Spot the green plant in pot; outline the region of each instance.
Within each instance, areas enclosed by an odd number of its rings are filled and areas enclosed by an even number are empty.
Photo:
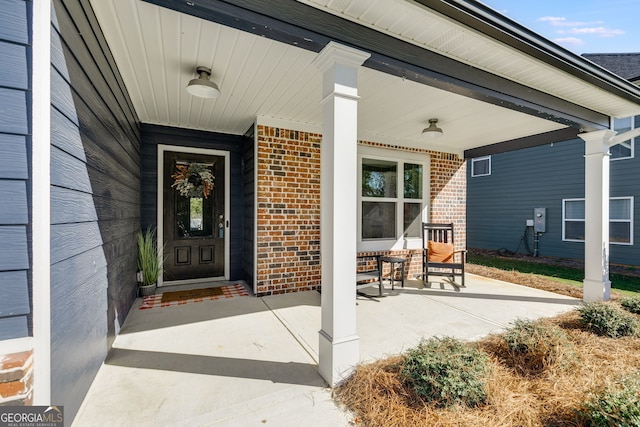
[[[156,239],[156,233],[154,228],[150,227],[144,232],[140,231],[137,235],[138,255],[138,264],[139,276],[141,280],[139,284],[139,293],[142,297],[154,294],[159,276],[162,272],[160,251],[157,246]]]

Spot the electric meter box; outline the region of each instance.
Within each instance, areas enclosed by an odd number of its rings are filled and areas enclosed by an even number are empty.
[[[539,232],[542,233],[546,232],[546,208],[534,208],[534,232],[537,233]]]

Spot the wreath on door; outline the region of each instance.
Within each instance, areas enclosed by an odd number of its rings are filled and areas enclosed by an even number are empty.
[[[172,187],[176,189],[181,196],[192,198],[199,198],[203,197],[206,199],[211,193],[214,187],[214,177],[209,169],[207,165],[199,163],[191,163],[187,165],[176,165],[176,172],[171,176],[174,180]]]

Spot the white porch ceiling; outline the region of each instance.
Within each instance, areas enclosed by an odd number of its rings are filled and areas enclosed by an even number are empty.
[[[91,1],[141,122],[243,135],[258,116],[292,123],[294,128],[321,129],[321,76],[311,63],[316,54],[312,52],[136,0]],[[466,149],[564,128],[561,124],[534,117],[362,67],[359,76],[359,139],[460,153]],[[563,98],[609,114],[615,106],[605,105],[612,96],[600,101],[594,88],[585,91],[580,82],[570,85],[568,81],[555,81],[541,63],[533,70],[531,59],[522,58],[512,49],[484,39],[472,31],[463,29],[444,18],[407,1],[393,0],[311,0],[305,2],[425,46],[437,46],[437,51],[502,75],[522,76],[519,80],[547,92],[560,91]],[[217,100],[205,100],[190,96],[185,89],[188,81],[196,76],[195,67],[199,65],[212,67],[212,80],[219,84],[222,94]],[[421,138],[421,130],[428,125],[428,118],[437,118],[445,136],[434,141]],[[400,35],[395,28],[409,29]]]
[[[455,23],[450,19],[432,11],[420,4],[405,0],[297,0],[301,2],[416,45],[480,69],[553,95],[579,105],[585,106],[601,113],[618,117],[626,117],[637,114],[638,108],[636,104],[613,97],[605,91],[578,79],[565,72],[561,72],[548,64],[530,57],[511,47],[468,28]]]

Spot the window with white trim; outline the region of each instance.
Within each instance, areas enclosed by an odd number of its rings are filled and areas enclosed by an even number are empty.
[[[634,157],[634,152],[635,140],[638,138],[632,138],[610,147],[611,160],[616,160],[632,158]],[[640,127],[640,116],[633,117],[628,117],[619,119],[614,117],[613,124],[613,129],[619,134],[629,131],[636,128]]]
[[[491,156],[482,156],[484,157],[473,158],[471,164],[471,176],[474,177],[486,176],[491,175]]]
[[[633,197],[614,197],[610,199],[609,228],[610,244],[633,245]],[[564,199],[562,208],[563,212],[563,241],[584,241],[585,231],[585,204],[584,199]]]
[[[428,156],[418,156],[414,154],[366,147],[359,147],[359,178],[358,211],[359,215],[358,236],[359,250],[377,250],[406,248],[414,246],[405,242],[414,240],[418,248],[421,243],[421,224],[427,217],[426,213],[428,204]]]
[[[618,197],[610,199],[609,228],[610,226],[610,243],[633,245],[633,197]]]
[[[585,235],[585,203],[584,199],[565,199],[563,202],[563,241],[584,241]]]

